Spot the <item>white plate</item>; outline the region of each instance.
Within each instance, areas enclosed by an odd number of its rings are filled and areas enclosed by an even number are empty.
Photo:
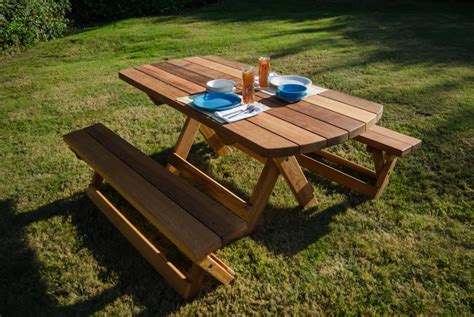
[[[284,84],[296,84],[303,85],[307,87],[311,86],[312,85],[312,81],[308,78],[300,76],[294,75],[285,75],[283,76],[276,76],[271,78],[270,80],[270,84],[276,87],[277,87]]]
[[[215,79],[217,80],[212,80],[207,82],[206,85],[208,91],[223,93],[228,93],[233,91],[235,87],[235,82],[230,80],[222,79]]]

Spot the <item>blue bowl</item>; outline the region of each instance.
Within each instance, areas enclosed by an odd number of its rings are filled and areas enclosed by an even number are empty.
[[[279,95],[285,98],[289,98],[293,99],[301,97],[307,92],[307,87],[302,85],[294,84],[285,84],[278,87],[278,91]]]

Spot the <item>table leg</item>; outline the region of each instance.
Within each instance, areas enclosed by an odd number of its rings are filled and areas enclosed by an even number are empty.
[[[278,158],[273,159],[277,167],[284,177],[287,183],[301,207],[310,207],[316,204],[317,202],[313,194],[313,187],[307,180],[303,173],[299,163],[293,155],[292,157]],[[261,156],[238,144],[232,145],[262,163],[266,163],[267,159]]]
[[[227,146],[222,140],[215,132],[214,130],[204,125],[201,125],[199,129],[201,133],[213,150],[217,155],[222,156],[229,154],[231,151],[230,147]]]
[[[249,204],[250,206],[247,219],[247,227],[248,225],[247,233],[251,233],[255,228],[267,204],[276,182],[280,173],[274,161],[272,160],[267,160],[250,199]]]
[[[197,121],[189,117],[186,120],[177,142],[174,148],[174,153],[178,154],[182,158],[186,159],[188,155],[195,138],[199,130],[201,124]],[[179,170],[169,164],[167,166],[168,171],[174,174],[179,174]]]
[[[284,158],[275,158],[273,159],[278,169],[281,173],[285,179],[288,185],[298,201],[299,205],[304,208],[314,206],[317,202],[315,198],[313,193],[313,189],[312,185],[308,182],[295,156],[292,156]]]

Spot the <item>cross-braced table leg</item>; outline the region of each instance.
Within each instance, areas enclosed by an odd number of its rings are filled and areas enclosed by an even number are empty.
[[[189,117],[186,120],[177,142],[174,148],[174,153],[185,159],[186,159],[188,155],[195,138],[199,130],[201,124],[197,121]],[[167,164],[167,170],[175,174],[179,174],[179,172],[173,165]]]
[[[201,125],[199,129],[201,133],[213,150],[218,156],[224,156],[230,153],[231,153],[231,148],[224,143],[220,137],[216,134],[214,130],[204,125]]]
[[[230,210],[247,222],[248,226],[248,233],[252,232],[258,223],[267,204],[272,191],[278,178],[281,173],[301,206],[306,207],[314,205],[316,201],[313,194],[313,189],[311,185],[307,180],[294,156],[279,158],[267,159],[262,157],[250,150],[238,144],[233,144],[234,146],[265,164],[261,174],[250,199],[248,202],[244,200],[216,181],[204,173],[188,161],[186,159],[194,139],[199,130],[208,135],[211,140],[213,136],[218,137],[214,131],[192,119],[188,118],[185,124],[175,147],[175,151],[170,156],[168,162],[168,169],[176,174],[180,173],[185,177],[199,184],[202,190],[206,192]],[[213,143],[223,149],[227,147],[220,137],[218,142]]]

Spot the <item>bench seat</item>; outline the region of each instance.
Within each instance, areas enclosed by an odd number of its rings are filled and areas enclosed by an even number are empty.
[[[418,139],[397,132],[380,126],[375,126],[355,138],[356,141],[366,144],[372,148],[387,152],[398,157],[402,157],[421,147],[422,141]]]
[[[388,183],[389,177],[393,170],[398,159],[412,152],[421,147],[422,140],[414,138],[380,126],[374,126],[353,139],[367,145],[367,150],[371,153],[374,166],[374,171],[365,167],[338,156],[330,152],[322,150],[317,151],[308,155],[300,155],[298,158],[299,163],[303,166],[339,184],[350,188],[372,199],[376,199],[380,197]],[[337,168],[337,165],[358,173],[369,179],[369,182],[360,177],[349,174],[342,170]],[[328,165],[324,160],[328,161],[333,165]]]
[[[101,124],[96,124],[91,126],[65,135],[64,139],[77,156],[91,166],[97,174],[112,186],[116,190],[181,251],[185,255],[192,261],[207,270],[207,265],[211,262],[223,263],[214,256],[210,259],[212,252],[227,244],[231,241],[242,236],[247,231],[247,226],[244,221],[209,197],[193,187],[177,176],[170,173],[161,165],[143,153]],[[93,200],[102,211],[103,203],[97,204],[97,196],[93,196]],[[95,187],[90,193],[99,188],[98,184],[91,184]]]

